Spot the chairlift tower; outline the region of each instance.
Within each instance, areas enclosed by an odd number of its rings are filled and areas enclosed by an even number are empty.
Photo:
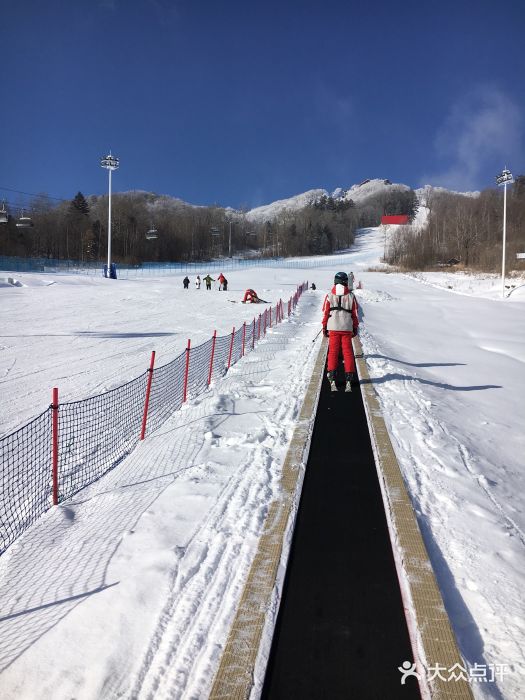
[[[108,170],[109,178],[109,187],[108,210],[108,242],[107,265],[107,276],[110,277],[111,263],[111,195],[112,191],[111,187],[112,183],[111,173],[119,168],[119,158],[112,155],[111,150],[108,155],[100,159],[100,166]]]
[[[495,178],[498,186],[504,186],[504,201],[503,224],[503,234],[502,257],[502,297],[505,298],[505,265],[506,243],[506,197],[507,185],[513,183],[514,181],[512,173],[505,167],[501,173]]]

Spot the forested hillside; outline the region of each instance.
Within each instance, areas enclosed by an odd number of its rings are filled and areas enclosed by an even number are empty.
[[[428,269],[455,259],[463,267],[475,270],[500,271],[502,258],[504,194],[501,188],[486,189],[477,196],[467,196],[429,187],[422,191],[421,200],[429,212],[426,227],[415,232],[409,227],[401,227],[389,236],[389,242],[386,248],[386,263],[413,270]],[[514,184],[508,187],[506,223],[506,269],[523,269],[524,261],[516,260],[516,253],[525,252],[525,175],[517,176]]]
[[[390,186],[389,181],[376,181],[382,185],[355,203],[349,195],[353,190],[339,190],[336,195],[322,194],[300,208],[283,207],[277,212],[255,220],[247,212],[216,206],[194,206],[171,197],[136,191],[112,194],[112,257],[117,262],[136,264],[146,261],[191,261],[230,255],[273,257],[328,254],[351,245],[356,227],[379,225],[382,213],[407,213],[412,217],[418,207],[415,193],[405,186]],[[31,219],[33,226],[19,227],[21,212],[12,208],[8,222],[1,227],[0,254],[16,256],[91,261],[104,261],[107,243],[108,196],[86,196],[79,192],[72,200],[54,204],[44,195],[33,199],[25,212]]]

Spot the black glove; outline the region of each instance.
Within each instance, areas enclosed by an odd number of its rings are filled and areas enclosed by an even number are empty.
[[[358,334],[358,327],[354,327],[353,330],[353,337],[356,337]]]
[[[323,327],[323,334],[325,337],[329,337],[329,332],[327,328],[325,327]]]

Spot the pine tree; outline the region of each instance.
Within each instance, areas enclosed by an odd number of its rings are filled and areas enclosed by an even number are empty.
[[[70,207],[70,211],[73,213],[79,213],[85,215],[89,215],[90,209],[88,204],[85,198],[81,192],[78,192],[77,194],[71,202]]]

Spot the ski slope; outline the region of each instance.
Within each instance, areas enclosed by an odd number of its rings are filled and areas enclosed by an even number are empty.
[[[251,286],[267,301],[287,300],[301,282],[309,278],[319,289],[303,294],[295,315],[272,330],[263,341],[205,393],[191,400],[115,469],[69,502],[49,511],[0,558],[0,684],[3,698],[192,698],[207,696],[268,507],[278,488],[281,467],[317,353],[322,301],[336,269],[265,269],[229,273],[229,292],[183,289],[181,277],[141,280],[111,280],[55,275],[17,274],[17,283],[0,286],[0,330],[1,434],[10,432],[46,408],[57,385],[63,402],[83,398],[124,383],[146,370],[152,349],[160,366],[177,356],[191,337],[192,346],[249,321],[261,308],[229,303]],[[503,301],[498,278],[446,274],[412,276],[366,271],[377,265],[385,244],[382,230],[368,229],[359,233],[352,251],[362,315],[360,334],[369,367],[459,644],[467,664],[499,670],[493,682],[472,684],[476,698],[522,698],[525,638],[523,607],[525,533],[523,468],[525,408],[525,287],[522,279]]]

